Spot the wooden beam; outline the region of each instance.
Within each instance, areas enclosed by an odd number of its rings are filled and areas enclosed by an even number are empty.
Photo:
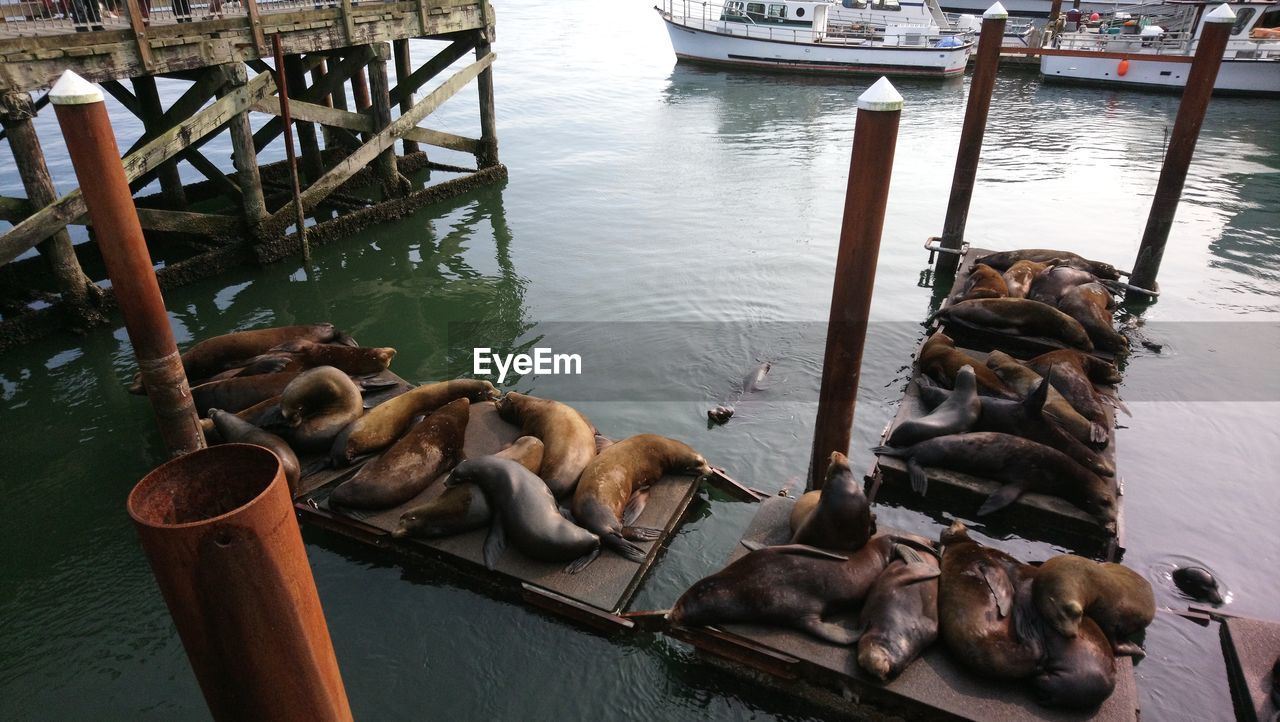
[[[254,43],[254,47],[257,53],[265,55],[268,51],[263,30],[258,6],[256,0],[244,0],[244,5],[249,23]]]
[[[117,80],[108,80],[101,83],[102,87],[127,109],[130,113],[139,118],[143,116],[142,108],[136,96],[135,96]]]
[[[217,234],[222,235],[236,231],[239,227],[239,220],[235,217],[219,214],[212,214],[137,207],[136,210],[144,230],[150,230],[191,233],[201,235]],[[0,197],[0,220],[16,223],[28,218],[32,213],[33,207],[30,201],[24,198]],[[69,225],[90,225],[87,214],[82,214],[72,220]]]
[[[161,113],[154,125],[159,129],[153,131],[150,123],[146,124],[146,133],[128,148],[125,155],[135,151],[167,129],[195,113],[222,88],[225,81],[217,67],[204,69],[200,77],[165,111]],[[143,113],[134,113],[141,119],[147,120]]]
[[[139,116],[143,123],[145,132],[138,142],[126,152],[126,156],[149,140],[162,134],[171,125],[164,122],[165,113],[161,105],[155,78],[151,76],[140,76],[132,79],[134,91],[143,113]],[[162,194],[169,208],[185,208],[187,204],[184,189],[178,169],[176,160],[171,159],[161,164],[158,173]],[[131,188],[131,192],[136,192],[140,186],[136,185]]]
[[[154,64],[154,58],[151,49],[146,26],[138,0],[126,0],[126,6],[128,17],[139,57],[145,70],[150,71]]]
[[[354,71],[362,68],[372,55],[372,51],[367,45],[356,49],[339,63],[331,65],[329,71],[321,82],[314,84],[296,98],[291,93],[290,98],[291,103],[298,101],[314,102],[325,95],[345,91],[342,87]],[[259,152],[283,132],[281,120],[277,117],[272,119],[255,133],[253,137],[255,152]],[[319,62],[320,58],[316,56],[315,63]]]
[[[329,127],[364,133],[373,132],[373,122],[370,116],[291,99],[291,110],[293,118],[320,124]],[[413,127],[403,133],[400,138],[438,147],[474,154],[478,153],[481,145],[480,140],[431,129]],[[264,97],[255,103],[252,110],[277,116],[281,113],[278,97]]]
[[[475,47],[475,36],[469,36],[457,40],[444,48],[422,66],[406,77],[397,79],[397,86],[390,91],[390,99],[393,104],[397,104],[408,98],[423,85],[470,51]]]

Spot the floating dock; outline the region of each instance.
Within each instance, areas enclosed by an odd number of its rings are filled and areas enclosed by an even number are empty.
[[[1280,700],[1276,699],[1274,690],[1280,689],[1280,629],[1280,623],[1239,617],[1224,617],[1219,628],[1237,720],[1241,722],[1271,722],[1280,716]]]
[[[690,644],[729,669],[798,696],[823,703],[847,714],[899,715],[912,720],[980,720],[987,722],[1022,720],[1137,720],[1138,700],[1132,664],[1128,657],[1117,658],[1116,689],[1098,710],[1084,712],[1047,708],[1036,704],[1027,684],[986,680],[967,673],[949,657],[939,641],[895,679],[884,685],[861,671],[856,660],[856,646],[843,647],[819,641],[800,632],[778,627],[733,624],[707,628],[669,627],[666,634]],[[742,538],[772,546],[790,541],[789,517],[795,500],[775,496],[764,502]],[[739,544],[725,564],[748,552]]]

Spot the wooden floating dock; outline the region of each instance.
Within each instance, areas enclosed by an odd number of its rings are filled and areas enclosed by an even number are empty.
[[[160,193],[134,199],[162,287],[181,285],[240,265],[270,263],[299,253],[301,246],[285,163],[259,167],[258,154],[283,136],[282,111],[270,45],[277,36],[282,46],[289,103],[300,149],[301,201],[310,224],[305,235],[315,246],[507,177],[498,160],[493,91],[494,10],[485,0],[414,0],[410,2],[266,2],[214,3],[176,16],[173,8],[127,0],[124,18],[54,18],[36,2],[23,14],[6,5],[0,28],[0,118],[28,197],[0,199],[0,219],[13,224],[0,241],[0,350],[66,327],[85,328],[101,323],[114,302],[111,289],[103,287],[94,241],[73,246],[66,226],[88,224],[80,191],[57,194],[32,122],[48,100],[40,93],[68,69],[97,84],[143,124],[145,134],[123,152],[122,163],[134,194],[157,179]],[[420,126],[436,109],[473,81],[479,90],[478,137],[468,137]],[[184,92],[164,107],[155,86],[157,76],[189,82]],[[417,65],[411,56],[409,38],[444,41],[437,53]],[[229,133],[233,157],[215,162],[202,147],[224,132]],[[473,155],[474,165],[440,162],[426,147]],[[183,186],[177,164],[190,164],[205,180]],[[255,132],[249,123],[250,112],[273,116]],[[470,53],[475,60],[450,74],[448,69]],[[449,173],[449,179],[431,183],[431,170]],[[389,84],[388,62],[395,62],[396,86]],[[35,247],[40,255],[16,260]]]
[[[851,714],[897,715],[914,720],[980,720],[987,722],[1010,720],[1137,720],[1138,698],[1131,659],[1117,658],[1116,689],[1097,711],[1080,712],[1042,707],[1035,703],[1027,684],[986,680],[967,673],[950,658],[938,641],[897,678],[884,685],[862,672],[856,661],[856,646],[843,647],[823,642],[796,631],[775,627],[736,624],[713,628],[668,627],[666,634],[688,643],[726,668],[785,691]],[[774,496],[764,502],[742,538],[770,545],[787,543],[790,538],[789,518],[794,500]],[[725,564],[748,552],[739,544]]]
[[[649,544],[647,557],[641,565],[626,560],[606,549],[588,568],[572,576],[562,571],[567,563],[545,563],[528,559],[509,546],[493,571],[484,566],[482,551],[488,527],[454,536],[435,539],[394,539],[391,535],[403,511],[437,497],[445,490],[438,480],[411,501],[388,510],[362,511],[329,507],[329,493],[358,470],[359,466],[336,470],[327,469],[305,476],[294,499],[301,521],[325,528],[386,552],[405,562],[443,563],[506,597],[517,599],[598,630],[615,632],[635,627],[623,614],[642,582],[681,523],[700,485],[693,476],[665,476],[651,487],[648,502],[636,524],[662,529],[661,538]],[[522,435],[518,428],[500,419],[492,402],[472,403],[464,444],[465,457],[474,458],[499,451]],[[406,388],[408,384],[367,396],[365,402],[375,405]],[[399,378],[385,371],[384,378]]]
[[[1280,713],[1280,708],[1271,690],[1280,688],[1280,681],[1274,677],[1280,673],[1280,623],[1239,617],[1222,618],[1220,633],[1237,719],[1241,722],[1272,722]]]

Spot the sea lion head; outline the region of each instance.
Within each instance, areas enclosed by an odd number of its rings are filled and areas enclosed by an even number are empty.
[[[500,418],[510,423],[517,423],[519,420],[519,407],[528,397],[517,392],[509,392],[494,401],[495,406]]]
[[[887,636],[881,635],[863,637],[858,646],[858,663],[861,668],[882,682],[897,674],[902,659],[905,659],[910,652],[907,648],[905,635],[900,634]]]
[[[977,383],[976,378],[976,372],[972,365],[966,364],[957,370],[952,390],[967,394],[976,392]]]
[[[1092,485],[1085,490],[1085,505],[1087,510],[1106,523],[1112,523],[1116,521],[1118,512],[1115,494],[1107,487],[1107,483],[1099,478],[1101,485]]]
[[[398,527],[391,532],[393,538],[400,539],[411,537],[436,538],[461,533],[476,527],[474,520],[470,519],[471,496],[470,489],[451,487],[431,502],[411,508],[400,515]]]
[[[940,535],[939,540],[940,544],[944,546],[970,541],[967,528],[962,522],[956,520],[946,529]]]
[[[1051,627],[1065,637],[1071,638],[1077,636],[1084,610],[1080,602],[1074,599],[1063,601],[1054,593],[1050,593],[1039,606],[1041,612]]]
[[[389,367],[392,360],[396,355],[397,352],[395,348],[387,347],[379,347],[372,350],[374,358],[385,367]]]

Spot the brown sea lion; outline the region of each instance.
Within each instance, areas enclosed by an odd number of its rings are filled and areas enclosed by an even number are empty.
[[[1048,628],[1042,633],[1043,654],[1037,672],[1031,681],[1038,702],[1046,706],[1085,709],[1096,708],[1104,702],[1114,690],[1116,678],[1115,658],[1106,636],[1090,618],[1084,618],[1079,626],[1079,633],[1073,637],[1065,637]]]
[[[596,455],[595,429],[582,413],[563,403],[513,392],[509,392],[495,403],[500,417],[506,421],[520,426],[523,433],[538,436],[546,446],[542,476],[556,498],[562,498],[572,493],[583,470]]]
[[[217,408],[230,413],[236,413],[252,407],[264,401],[281,395],[286,387],[299,375],[295,372],[230,378],[224,380],[207,382],[191,388],[192,397],[199,415],[206,416],[210,408]]]
[[[284,436],[295,449],[303,451],[321,451],[327,449],[340,431],[364,413],[362,396],[359,387],[343,372],[332,367],[318,367],[301,373],[286,386],[281,394],[280,412],[288,426]]]
[[[1008,268],[1002,276],[1006,284],[1007,296],[1011,298],[1025,298],[1036,276],[1046,270],[1049,266],[1045,264],[1027,260],[1019,260]]]
[[[401,514],[398,527],[392,531],[392,536],[399,539],[409,537],[432,538],[455,535],[490,524],[493,515],[483,493],[476,484],[464,483],[446,488],[439,496],[423,504],[412,507]],[[493,456],[514,461],[535,474],[540,472],[544,450],[543,442],[532,436],[523,436]]]
[[[1111,292],[1098,283],[1088,283],[1067,289],[1058,300],[1057,308],[1080,322],[1088,334],[1095,348],[1115,354],[1126,354],[1129,348],[1128,339],[1115,329],[1114,318],[1111,308],[1115,299]]]
[[[1145,629],[1153,621],[1156,609],[1153,589],[1146,579],[1123,565],[1112,563],[1101,563],[1075,555],[1065,554],[1047,560],[1037,570],[1033,587],[1033,596],[1037,608],[1050,627],[1065,637],[1074,637],[1080,632],[1082,620],[1087,617],[1096,622],[1108,639],[1116,654],[1143,655],[1142,648],[1127,638]]]
[[[979,393],[1000,398],[1017,399],[1018,395],[984,365],[956,348],[953,340],[943,332],[937,331],[923,344],[919,354],[918,363],[920,371],[949,389],[954,388],[959,370],[965,366],[971,366],[974,370]]]
[[[233,414],[215,408],[209,410],[209,416],[223,442],[228,443],[246,443],[265,447],[276,455],[280,461],[292,494],[297,492],[301,471],[301,467],[296,455],[284,439],[276,435],[263,430],[239,418]]]
[[[255,373],[271,373],[281,371],[299,371],[320,366],[332,366],[352,375],[365,375],[378,373],[387,369],[396,354],[396,349],[389,347],[360,347],[337,344],[319,343],[306,340],[298,340],[272,348],[268,353],[250,359],[240,375],[251,375]],[[284,365],[273,371],[271,367]]]
[[[352,477],[335,488],[330,497],[331,502],[344,506],[363,509],[386,509],[409,501],[457,464],[461,456],[470,403],[465,397],[449,403],[427,416],[378,457],[359,469]]]
[[[1106,447],[1109,437],[1105,414],[1098,420],[1086,418],[1055,388],[1049,388],[1047,400],[1043,407],[1044,413],[1080,441]],[[994,351],[988,356],[987,365],[1007,385],[1025,398],[1034,391],[1043,378],[1039,374],[1023,365],[1009,355],[999,351]]]
[[[952,297],[955,302],[974,299],[987,298],[1002,298],[1009,295],[1009,290],[1000,272],[985,264],[975,264],[971,269],[965,283],[958,293]]]
[[[976,259],[974,263],[984,263],[998,270],[1006,270],[1018,261],[1025,260],[1041,263],[1052,266],[1066,266],[1087,271],[1101,278],[1109,280],[1119,280],[1120,273],[1110,264],[1089,260],[1071,252],[1049,249],[1022,249],[1013,251],[997,252]]]
[[[821,490],[803,495],[797,506],[813,493],[817,495],[815,502],[805,502],[806,512],[799,520],[794,509],[792,516],[792,543],[834,550],[855,551],[863,546],[876,531],[875,519],[870,510],[870,503],[844,454],[837,451],[831,454]]]
[[[1101,283],[1098,277],[1087,271],[1065,266],[1053,266],[1036,277],[1026,297],[1057,308],[1064,296],[1073,289],[1084,285]],[[1115,300],[1108,295],[1104,309],[1111,307]]]
[[[860,636],[857,656],[859,667],[884,682],[898,675],[938,638],[938,591],[939,563],[934,556],[920,553],[909,547],[898,544],[895,548],[896,559],[892,560],[877,579],[866,599],[859,615]]]
[[[535,560],[554,562],[593,557],[599,552],[600,539],[594,534],[570,522],[561,515],[556,501],[543,480],[515,461],[494,456],[487,456],[461,462],[445,482],[449,488],[470,482],[480,488],[493,512],[490,528],[483,550],[484,563],[490,570],[495,567],[509,541],[521,553]],[[465,398],[451,403],[466,403]]]
[[[336,467],[346,466],[358,456],[374,452],[391,444],[402,435],[416,417],[431,412],[458,398],[466,398],[475,403],[494,398],[498,392],[489,381],[472,379],[457,379],[447,381],[422,385],[375,406],[336,436],[330,452],[331,463]]]
[[[676,601],[669,615],[673,623],[689,626],[699,626],[729,623],[764,624],[794,628],[833,644],[850,645],[858,640],[858,632],[822,620],[826,616],[855,608],[865,597],[890,560],[901,537],[894,535],[877,535],[845,559],[808,546],[792,544],[754,549],[720,571],[695,583]]]
[[[905,459],[913,490],[922,495],[927,491],[927,474],[923,467],[930,466],[962,472],[1001,481],[1005,484],[988,498],[976,513],[985,515],[1005,507],[1027,492],[1051,494],[1077,505],[1105,523],[1114,522],[1116,515],[1116,500],[1114,484],[1085,468],[1056,449],[1013,435],[994,432],[972,432],[933,438],[905,448],[877,447],[872,451],[880,455]]]
[[[904,446],[938,436],[969,431],[977,421],[982,410],[982,402],[977,392],[976,375],[973,365],[965,365],[956,373],[954,388],[946,400],[924,416],[904,421],[894,428],[890,434],[887,443],[891,446]]]
[[[1096,384],[1114,385],[1119,383],[1124,379],[1115,365],[1092,356],[1072,349],[1059,349],[1035,357],[1026,363],[1043,376],[1049,365],[1064,367],[1068,366],[1079,369],[1081,374]]]
[[[1109,420],[1104,404],[1104,396],[1099,392],[1080,366],[1074,364],[1069,360],[1060,366],[1052,361],[1062,356],[1051,356],[1046,354],[1027,361],[1024,365],[1042,377],[1049,379],[1054,388],[1079,414],[1104,431],[1108,428]],[[1090,440],[1094,441],[1093,435],[1094,429],[1090,429]]]
[[[642,563],[648,552],[631,541],[651,541],[660,537],[661,529],[633,526],[647,502],[648,487],[668,473],[701,475],[710,474],[710,468],[704,458],[689,446],[676,440],[652,434],[639,434],[614,443],[592,459],[582,472],[573,494],[572,515],[577,524],[599,536],[601,543],[630,561]],[[591,556],[584,558],[568,569],[572,572],[579,571],[595,559]]]
[[[1093,346],[1087,333],[1078,321],[1052,306],[1026,298],[991,298],[970,300],[950,305],[938,311],[933,317],[980,329],[999,332],[1017,336],[1037,336],[1057,340],[1076,348],[1092,352]]]

